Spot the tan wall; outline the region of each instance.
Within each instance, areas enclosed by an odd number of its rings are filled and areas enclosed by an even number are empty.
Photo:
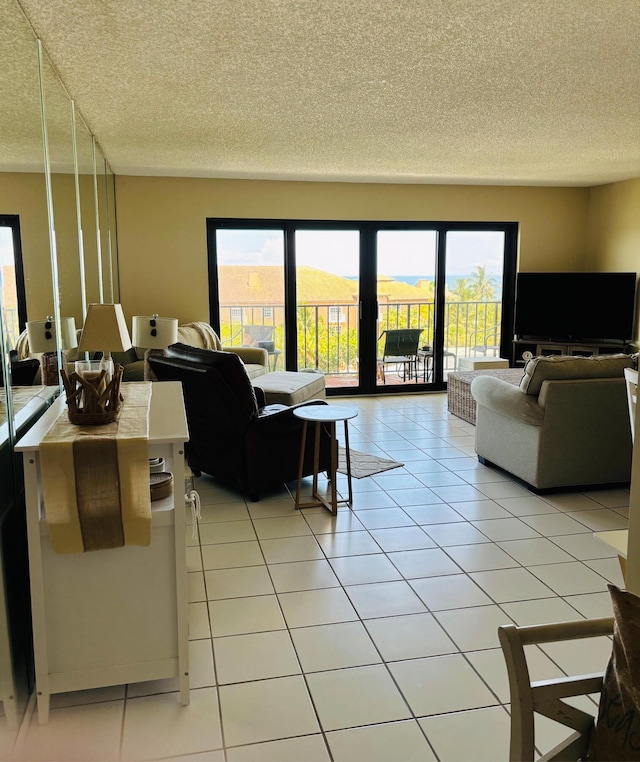
[[[587,188],[558,188],[408,185],[284,182],[116,176],[121,298],[126,315],[159,313],[179,317],[180,321],[209,320],[209,308],[207,284],[206,217],[233,217],[343,220],[488,221],[516,221],[520,223],[519,269],[533,271],[556,270],[584,270],[587,216],[589,193]]]
[[[588,269],[607,271],[638,271],[640,264],[640,178],[628,181],[590,188],[590,197],[587,234],[586,262]]]
[[[19,214],[25,278],[28,319],[41,319],[53,312],[51,261],[44,173],[0,173],[0,214]],[[58,269],[61,315],[75,317],[77,326],[81,327],[83,320],[80,281],[80,272],[75,187],[73,175],[54,173],[52,177],[53,207],[58,257]],[[93,177],[82,176],[80,184],[83,224],[87,302],[99,301]]]
[[[505,221],[520,222],[519,270],[526,271],[562,270],[639,271],[640,258],[640,179],[590,188],[560,188],[404,185],[251,181],[118,176],[117,181],[118,234],[122,301],[127,315],[157,312],[177,316],[183,322],[209,319],[206,246],[206,217],[232,217],[312,219]],[[19,214],[25,270],[28,318],[39,319],[52,311],[51,273],[44,176],[37,173],[0,173],[0,214]],[[81,320],[74,196],[70,176],[53,177],[62,311]],[[89,302],[98,299],[95,267],[87,272]],[[95,234],[89,212],[84,229],[90,241]],[[95,244],[89,244],[89,259],[96,257]],[[90,191],[82,202],[89,209]]]
[[[640,178],[627,181],[591,188],[587,231],[586,268],[597,271],[640,272]],[[634,339],[637,343],[640,336],[640,318],[637,318]]]
[[[44,174],[34,173],[0,173],[0,214],[19,214],[26,289],[27,311],[28,319],[40,319],[51,313],[53,306],[51,279],[50,251]]]

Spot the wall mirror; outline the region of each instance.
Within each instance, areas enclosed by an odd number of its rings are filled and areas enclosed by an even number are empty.
[[[31,319],[43,319],[50,313],[59,320],[60,315],[75,316],[79,310],[77,295],[79,291],[79,253],[76,210],[73,106],[44,51],[42,57],[42,94],[45,132],[46,138],[45,173],[51,200],[50,208],[49,231],[51,249],[52,301],[50,308]]]
[[[0,69],[0,95],[3,107],[0,111],[0,367],[4,384],[0,388],[0,750],[14,732],[33,688],[33,656],[31,646],[26,533],[21,458],[13,455],[13,444],[43,412],[59,387],[11,386],[11,354],[26,320],[42,320],[50,314],[74,317],[81,328],[88,301],[111,301],[118,298],[115,214],[115,181],[98,145],[70,98],[17,2],[9,0],[0,9],[0,43],[3,65]],[[24,308],[18,316],[16,240],[22,245]],[[17,224],[18,238],[1,223],[10,219]]]
[[[44,166],[37,44],[31,29],[16,3],[10,2],[3,5],[0,27],[0,46],[3,51],[3,66],[0,75],[0,96],[3,106],[0,112],[0,216],[4,224],[0,225],[0,358],[3,384],[0,388],[0,732],[0,743],[17,733],[17,726],[33,686],[30,646],[30,620],[26,587],[26,546],[21,461],[13,456],[13,445],[30,420],[32,408],[41,406],[37,400],[29,402],[29,395],[38,395],[38,387],[23,392],[21,387],[11,387],[12,373],[10,350],[15,347],[17,335],[24,325],[25,311],[18,312],[19,266],[26,249],[37,258],[45,253],[47,224],[44,181]],[[38,199],[31,204],[28,224],[19,214],[18,205],[36,185]],[[52,290],[48,268],[40,272],[45,286]]]
[[[79,328],[82,324],[82,319],[86,311],[88,302],[99,302],[97,233],[94,174],[94,138],[80,115],[76,115],[76,148],[78,173],[77,178],[77,195],[79,218],[79,239],[82,248],[79,254],[79,262],[80,270],[77,290],[80,298],[80,307],[76,315],[76,321]]]

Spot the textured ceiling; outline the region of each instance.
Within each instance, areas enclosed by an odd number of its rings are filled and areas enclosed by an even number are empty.
[[[131,174],[401,182],[591,185],[640,176],[640,2],[632,0],[153,0],[18,0],[117,174]]]

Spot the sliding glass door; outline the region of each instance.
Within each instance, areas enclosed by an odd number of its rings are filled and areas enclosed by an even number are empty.
[[[505,263],[505,231],[447,231],[446,238],[446,261],[445,320],[445,354],[454,355],[456,364],[458,357],[472,356],[499,357],[500,353],[502,330],[502,292]],[[510,353],[502,356],[510,357]]]
[[[433,351],[435,332],[436,269],[437,261],[437,233],[433,230],[382,230],[377,232],[376,242],[377,320],[377,361],[376,382],[378,386],[409,386],[433,381]]]
[[[24,280],[22,265],[19,223],[18,215],[0,215],[0,286],[2,290],[3,319],[7,335],[7,344],[10,349],[15,348],[19,334],[24,327],[26,318],[26,306]]]
[[[323,372],[329,394],[413,391],[445,388],[448,373],[457,369],[460,358],[473,355],[508,356],[512,332],[517,224],[403,223],[236,220],[209,219],[208,223],[211,323],[218,330],[225,345],[252,345],[267,348],[271,370],[299,370]]]
[[[270,370],[284,369],[286,365],[284,305],[284,236],[282,230],[237,228],[233,229],[217,229],[216,236],[217,265],[216,270],[218,309],[218,330],[224,346],[257,346],[266,348],[269,354]]]
[[[295,234],[297,370],[307,369],[318,370],[324,374],[327,388],[351,388],[360,386],[359,340],[360,326],[359,293],[360,289],[359,266],[360,235],[358,230],[297,229]]]

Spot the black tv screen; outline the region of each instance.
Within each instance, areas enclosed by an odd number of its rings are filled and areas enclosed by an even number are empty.
[[[563,341],[628,341],[634,336],[633,328],[636,282],[636,273],[519,273],[517,277],[515,315],[515,333],[518,338]]]

